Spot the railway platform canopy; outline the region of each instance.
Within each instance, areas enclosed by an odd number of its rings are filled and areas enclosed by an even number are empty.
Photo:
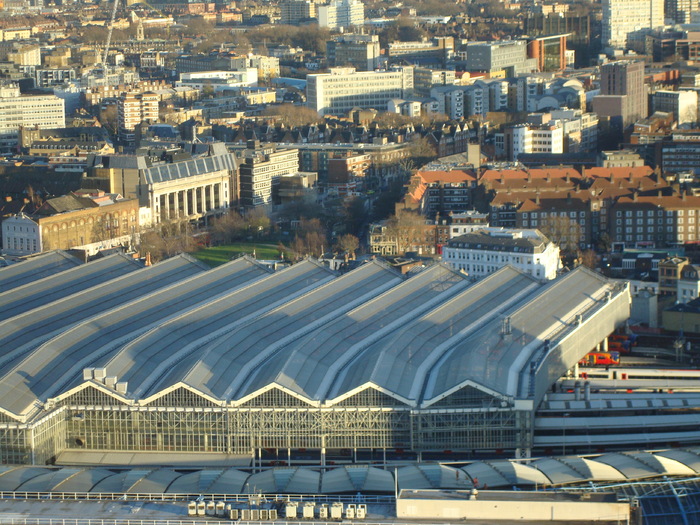
[[[595,345],[629,317],[628,287],[581,267],[553,281],[542,282],[510,266],[476,282],[438,263],[406,277],[378,259],[340,275],[310,259],[274,273],[251,258],[241,258],[212,270],[184,255],[148,268],[134,269],[131,262],[120,263],[98,283],[72,285],[75,275],[115,262],[90,263],[49,277],[54,287],[75,290],[66,298],[49,296],[0,322],[0,339],[14,346],[0,361],[0,457],[9,462],[40,463],[67,449],[244,454],[260,449],[372,449],[405,448],[410,450],[527,449],[532,443],[532,415],[550,386]],[[37,291],[46,285],[39,282],[26,285]]]
[[[427,490],[510,489],[514,487],[525,490],[579,490],[594,487],[627,487],[632,483],[660,484],[667,483],[700,483],[700,447],[653,451],[640,451],[580,456],[559,456],[514,460],[494,460],[447,464],[435,463],[422,463],[386,468],[369,465],[351,465],[327,467],[278,467],[262,470],[238,467],[194,468],[185,469],[142,466],[123,467],[106,465],[91,467],[63,465],[58,467],[16,466],[0,466],[0,492],[54,493],[163,494],[195,495],[202,494],[232,495],[243,494],[377,494],[394,494],[397,480],[400,489]]]

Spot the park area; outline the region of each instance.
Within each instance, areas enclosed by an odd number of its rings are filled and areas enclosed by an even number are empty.
[[[211,247],[201,249],[191,254],[198,259],[213,267],[220,265],[245,254],[251,255],[255,252],[255,258],[263,260],[278,260],[279,256],[278,245],[274,244],[246,243],[237,243]]]

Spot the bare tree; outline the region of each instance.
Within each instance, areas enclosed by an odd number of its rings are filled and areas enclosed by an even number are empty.
[[[289,127],[295,127],[318,123],[321,119],[316,111],[310,108],[301,106],[296,106],[292,104],[284,104],[280,105],[271,105],[264,109],[262,115],[273,116],[278,121]]]
[[[270,229],[271,223],[270,219],[264,209],[260,208],[254,208],[246,213],[245,218],[247,226],[252,234],[256,237],[264,236],[266,232]]]
[[[149,230],[141,233],[140,238],[140,252],[143,254],[150,253],[152,261],[154,262],[171,257],[180,253],[185,253],[194,251],[198,248],[192,234],[192,227],[188,221],[167,221],[159,224]]]
[[[579,260],[581,265],[593,270],[597,269],[598,263],[598,256],[594,250],[589,249],[582,252],[579,256]]]
[[[308,255],[317,257],[322,255],[327,245],[327,238],[325,229],[319,219],[302,219],[296,235],[291,244],[291,249],[299,259]]]
[[[239,239],[246,235],[247,225],[245,220],[239,213],[234,210],[230,210],[227,214],[212,220],[211,229],[212,235],[215,240],[220,243],[227,244]]]
[[[387,221],[386,235],[396,240],[398,254],[402,254],[415,248],[420,249],[426,244],[426,238],[428,230],[425,219],[421,214],[414,212],[410,210],[398,209],[395,215],[391,216]]]
[[[339,238],[336,247],[340,252],[347,253],[353,258],[359,247],[359,239],[355,235],[349,234],[345,234]]]
[[[582,230],[578,222],[565,216],[549,216],[540,223],[539,229],[553,242],[558,245],[563,252],[578,252]]]

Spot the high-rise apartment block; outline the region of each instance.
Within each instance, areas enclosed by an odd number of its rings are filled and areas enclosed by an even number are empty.
[[[316,18],[316,3],[310,0],[285,0],[280,3],[281,16],[280,23],[293,25],[305,20]]]
[[[620,48],[628,47],[629,39],[646,31],[664,25],[664,0],[603,0],[603,10],[602,35],[603,45]]]
[[[697,0],[665,0],[664,5],[665,18],[669,19],[678,24],[687,24],[691,23],[691,13],[700,11],[700,2]]]
[[[364,6],[362,2],[358,0],[334,0],[327,5],[319,6],[317,9],[319,26],[334,29],[347,28],[353,26],[360,26],[364,24]]]
[[[330,67],[347,66],[353,67],[358,71],[373,71],[380,65],[381,51],[378,35],[350,34],[346,34],[338,37],[331,41],[327,42],[327,57]]]
[[[322,115],[342,115],[355,108],[373,108],[386,110],[389,100],[396,98],[403,98],[413,93],[413,67],[409,66],[393,68],[389,71],[367,72],[359,72],[352,68],[331,68],[330,73],[307,75],[307,105]]]
[[[594,111],[601,117],[609,118],[613,126],[619,130],[623,130],[638,120],[648,117],[648,98],[647,89],[644,80],[644,63],[640,61],[623,61],[610,62],[602,66],[600,82],[601,95],[594,97],[593,102]]]
[[[153,123],[158,121],[159,97],[156,93],[145,92],[147,93],[128,93],[121,96],[117,99],[117,108],[118,128],[120,139],[127,142],[132,142],[135,138],[134,129],[143,122]]]

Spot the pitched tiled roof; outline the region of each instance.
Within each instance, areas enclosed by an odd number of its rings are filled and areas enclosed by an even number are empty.
[[[620,197],[614,207],[633,207],[637,206],[654,207],[659,207],[667,209],[700,209],[700,197],[690,196],[672,195],[674,196],[638,196],[636,199],[628,197]]]
[[[480,178],[481,181],[517,180],[540,179],[558,179],[566,179],[567,176],[574,179],[580,179],[581,175],[578,171],[572,168],[546,168],[540,169],[523,170],[519,169],[487,170],[483,172]]]
[[[446,171],[437,170],[433,171],[420,171],[415,174],[422,178],[425,183],[442,182],[447,182],[452,183],[468,181],[476,181],[476,176],[473,172],[464,170],[454,170]]]
[[[650,176],[653,172],[652,168],[648,166],[643,166],[639,167],[597,167],[586,169],[584,174],[588,177],[595,178],[601,177],[608,178],[612,176],[614,179],[623,178],[637,178]]]

